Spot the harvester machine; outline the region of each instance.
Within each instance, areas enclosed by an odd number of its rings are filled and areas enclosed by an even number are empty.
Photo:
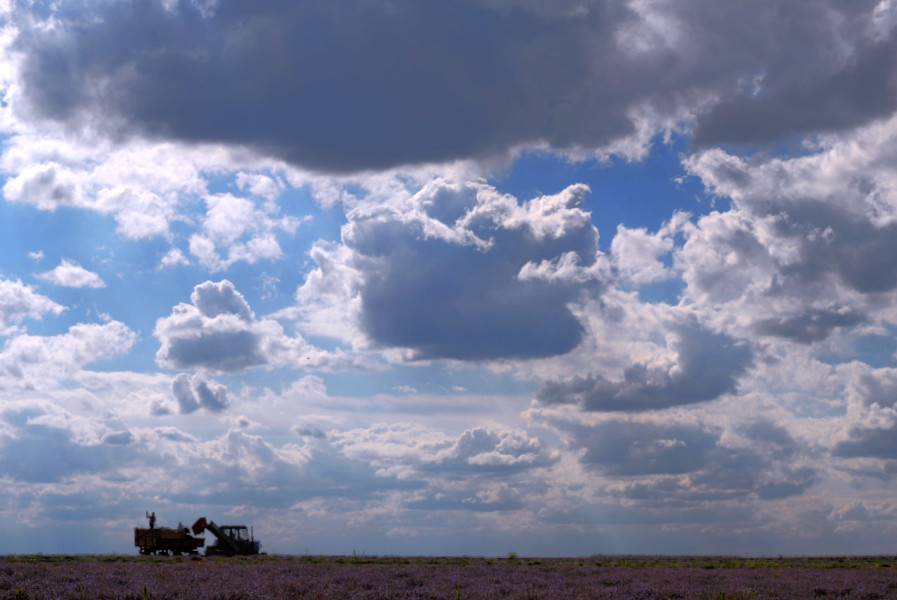
[[[255,540],[251,531],[244,525],[218,525],[213,521],[207,521],[205,517],[201,517],[193,524],[192,529],[194,535],[200,535],[206,528],[217,538],[216,542],[208,546],[205,552],[206,556],[215,555],[255,555],[260,553],[260,541]]]

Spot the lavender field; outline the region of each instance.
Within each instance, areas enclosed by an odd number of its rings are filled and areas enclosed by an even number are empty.
[[[114,556],[9,556],[0,558],[0,599],[198,599],[203,600],[296,599],[448,599],[644,599],[826,599],[831,598],[870,599],[897,598],[897,570],[890,557],[783,559],[604,557],[535,559],[266,556],[247,558],[145,558]]]

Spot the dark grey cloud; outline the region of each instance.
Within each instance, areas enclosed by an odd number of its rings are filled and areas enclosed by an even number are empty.
[[[736,428],[739,433],[747,437],[757,444],[757,446],[783,459],[793,455],[798,449],[797,442],[785,428],[767,420],[760,419],[742,425]]]
[[[558,9],[557,3],[448,0],[374,2],[359,0],[316,2],[221,0],[204,12],[191,2],[136,1],[50,7],[41,3],[28,9],[33,16],[52,12],[62,25],[49,29],[18,15],[19,33],[15,46],[22,56],[20,116],[55,120],[125,138],[132,134],[193,142],[220,142],[243,145],[316,169],[345,171],[500,154],[525,144],[545,144],[557,148],[597,147],[634,131],[632,109],[650,106],[660,119],[692,112],[702,98],[716,97],[720,102],[697,122],[697,143],[761,143],[820,129],[843,129],[881,116],[894,109],[893,43],[876,41],[868,19],[874,3],[832,0],[808,3],[736,1],[724,5],[693,0],[666,5],[631,6],[598,0]]]
[[[787,61],[768,65],[756,94],[734,94],[717,105],[701,119],[694,133],[693,144],[698,147],[726,144],[769,145],[783,139],[791,141],[809,133],[842,131],[876,118],[884,117],[892,113],[897,105],[897,80],[892,76],[897,60],[897,44],[891,39],[859,48],[844,64],[832,66],[815,65],[815,71],[799,73],[794,71],[795,65]]]
[[[738,379],[752,365],[752,352],[748,346],[726,335],[712,332],[695,325],[678,327],[675,349],[677,354],[677,369],[672,371],[653,369],[642,363],[637,363],[624,370],[623,380],[610,380],[602,376],[577,376],[565,381],[551,381],[544,383],[536,395],[542,404],[574,403],[589,411],[639,411],[654,410],[713,400],[724,394],[736,392]]]
[[[845,284],[862,293],[871,294],[897,289],[897,265],[891,258],[897,250],[897,224],[878,225],[867,216],[862,216],[825,201],[814,201],[810,199],[784,207],[772,204],[752,205],[753,212],[776,214],[775,233],[798,244],[800,260],[782,268],[783,276],[795,279],[798,286],[815,283],[834,272]]]
[[[199,337],[170,338],[170,343],[161,357],[163,361],[178,369],[211,369],[224,372],[239,372],[249,368],[266,364],[267,360],[261,351],[258,336],[248,329],[241,331],[216,331],[208,332]]]
[[[802,494],[819,480],[816,470],[810,467],[794,465],[796,455],[792,452],[781,455],[776,452],[782,449],[773,444],[764,443],[764,438],[754,439],[752,446],[745,448],[725,448],[714,455],[707,468],[690,476],[692,486],[682,492],[681,499],[689,501],[742,500],[747,496],[753,496],[762,500],[774,500]]]
[[[763,483],[756,487],[757,496],[762,500],[773,500],[786,498],[802,494],[811,485],[818,479],[815,470],[807,467],[805,468],[793,470],[787,473],[787,478],[784,480]]]
[[[892,425],[880,428],[862,427],[853,428],[849,433],[849,439],[839,442],[832,451],[835,456],[846,458],[858,458],[863,457],[887,459],[897,459],[897,425]]]
[[[217,385],[213,388],[207,381],[200,381],[196,383],[195,389],[200,405],[213,412],[219,412],[228,407],[226,388],[221,385]]]
[[[472,203],[464,207],[465,228],[457,225],[453,235],[427,235],[432,223],[425,217],[409,222],[408,214],[396,214],[353,217],[343,242],[355,252],[354,266],[364,274],[361,286],[361,325],[367,335],[378,345],[414,349],[416,358],[448,358],[469,360],[542,357],[567,353],[579,343],[585,331],[568,306],[587,286],[582,281],[519,277],[522,268],[529,263],[539,264],[572,252],[582,267],[593,265],[597,258],[598,232],[578,205],[586,188],[574,185],[558,194],[559,201],[548,200],[534,209],[541,199],[533,199],[526,208],[504,198],[498,208],[489,203],[496,199],[478,199],[461,191],[452,193]],[[447,199],[426,206],[429,211],[444,216],[461,214],[461,204],[446,208]],[[488,242],[488,247],[470,241],[472,235]]]
[[[881,407],[895,407],[897,403],[897,373],[889,369],[885,369],[878,372],[871,372],[859,374],[851,384],[853,392],[864,406],[868,407],[876,404]]]
[[[75,441],[69,430],[37,424],[26,424],[16,430],[17,437],[0,444],[0,476],[31,483],[55,483],[78,474],[102,472],[129,461],[134,456],[127,450],[130,432],[108,435],[107,444],[82,444]]]
[[[685,507],[710,502],[742,500],[751,495],[764,501],[801,494],[818,480],[815,469],[795,464],[802,451],[787,430],[768,421],[756,421],[735,428],[749,442],[745,446],[733,447],[721,444],[722,430],[699,423],[683,422],[648,422],[614,419],[594,425],[557,424],[571,436],[571,447],[582,451],[580,461],[608,476],[629,478],[614,492],[629,500],[649,506]],[[687,482],[680,476],[688,474]]]
[[[377,226],[374,235],[391,238],[389,262],[384,262],[378,270],[369,273],[362,292],[363,324],[366,334],[382,345],[415,348],[420,358],[456,358],[460,359],[523,358],[562,354],[574,348],[581,340],[583,328],[566,305],[576,293],[570,286],[547,285],[542,282],[523,282],[517,279],[517,274],[526,261],[517,261],[497,253],[484,254],[474,247],[463,247],[437,240],[420,242],[412,231],[388,231],[388,227]]]
[[[785,338],[803,344],[811,344],[826,339],[835,329],[854,326],[866,320],[862,314],[852,311],[843,312],[827,310],[809,310],[805,314],[788,317],[761,320],[756,323],[756,330],[763,335],[770,335]]]
[[[180,414],[188,414],[196,411],[199,407],[199,403],[194,392],[191,378],[188,374],[181,373],[176,376],[172,383],[172,392],[178,404]]]
[[[302,425],[297,425],[291,428],[291,431],[297,435],[303,437],[307,437],[317,439],[322,439],[326,438],[326,433],[314,425],[308,424],[304,424]]]
[[[501,152],[510,145],[549,136],[565,146],[586,131],[600,138],[626,133],[631,127],[612,89],[603,85],[582,89],[592,67],[585,54],[609,46],[613,24],[621,18],[619,10],[598,6],[584,19],[546,20],[528,11],[492,9],[473,2],[438,1],[423,3],[401,0],[387,4],[356,0],[321,3],[273,1],[258,3],[223,0],[205,17],[188,1],[168,12],[158,1],[101,4],[99,18],[92,20],[86,10],[69,9],[63,16],[67,28],[48,36],[35,27],[21,32],[17,45],[27,58],[24,70],[25,93],[34,112],[56,120],[78,121],[103,105],[118,134],[129,132],[194,141],[241,143],[313,167],[338,170],[372,168]],[[605,98],[605,111],[615,115],[575,125],[574,117],[589,103],[588,92]]]
[[[180,414],[188,414],[196,411],[201,407],[213,412],[221,412],[229,406],[226,389],[223,385],[215,384],[210,384],[202,378],[195,375],[192,377],[182,372],[176,376],[172,383],[172,392],[177,402]]]
[[[130,431],[124,430],[126,431],[110,432],[103,437],[103,443],[114,445],[126,445],[131,443],[134,439]]]
[[[663,425],[630,421],[606,421],[594,427],[585,427],[574,430],[574,446],[586,449],[580,460],[585,464],[597,466],[608,475],[623,476],[658,474],[678,474],[691,472],[703,468],[707,463],[719,440],[719,433],[695,425],[685,424]]]

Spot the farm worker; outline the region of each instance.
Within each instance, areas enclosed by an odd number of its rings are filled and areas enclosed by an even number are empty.
[[[155,512],[151,513],[147,512],[146,516],[149,520],[149,528],[152,529],[154,528],[156,519]]]

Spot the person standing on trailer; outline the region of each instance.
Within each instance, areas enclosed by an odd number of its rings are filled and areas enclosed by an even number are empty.
[[[154,529],[156,518],[155,512],[149,513],[151,512],[146,512],[146,516],[149,520],[149,527],[150,529]]]

